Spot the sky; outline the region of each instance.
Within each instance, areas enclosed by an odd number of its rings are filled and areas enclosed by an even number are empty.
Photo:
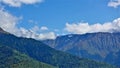
[[[55,36],[70,34],[81,34],[99,32],[120,32],[120,0],[0,0],[0,27],[9,32],[17,36],[29,38],[33,38],[39,40],[50,39],[54,39],[57,37]]]

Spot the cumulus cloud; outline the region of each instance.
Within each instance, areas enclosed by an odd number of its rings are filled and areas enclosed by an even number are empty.
[[[38,37],[39,37],[43,40],[48,39],[55,39],[56,38],[56,34],[53,32],[49,32],[47,33],[39,34]]]
[[[43,2],[43,0],[0,0],[0,2],[8,5],[14,7],[19,7],[24,4],[33,4]]]
[[[9,32],[12,32],[13,33],[17,31],[18,30],[16,26],[19,19],[19,18],[16,17],[12,15],[7,12],[2,8],[0,8],[0,27]]]
[[[34,27],[30,29],[26,29],[22,27],[18,28],[17,25],[20,19],[20,18],[14,16],[9,13],[3,9],[0,8],[0,27],[4,29],[6,31],[10,33],[20,37],[33,38],[38,40],[51,39],[55,39],[56,37],[55,33],[53,32],[42,33],[38,33],[39,30],[40,32],[41,28],[43,29],[41,30],[47,30],[48,28],[44,26],[45,27],[42,27],[34,26]]]
[[[20,32],[22,32],[17,35],[21,34],[20,35],[20,36],[28,38],[33,38],[39,40],[51,39],[55,39],[56,38],[56,34],[53,32],[41,33],[37,33],[37,30],[33,31],[35,30],[28,30],[24,28],[20,28]]]
[[[39,29],[42,30],[47,30],[49,29],[45,26],[43,26]]]
[[[39,26],[35,26],[33,27],[29,30],[36,32],[40,32],[49,30],[46,26],[38,27]]]
[[[72,33],[79,34],[91,33],[98,32],[112,32],[110,33],[115,32],[120,32],[120,18],[119,18],[117,19],[116,19],[112,22],[107,22],[103,24],[98,23],[91,25],[90,25],[87,23],[80,23],[74,24],[76,23],[71,24],[67,23],[66,24],[65,30]]]
[[[120,0],[111,0],[108,4],[108,6],[116,8],[119,6],[120,6]]]

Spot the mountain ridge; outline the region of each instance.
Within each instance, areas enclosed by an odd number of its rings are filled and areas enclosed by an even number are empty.
[[[73,34],[62,36],[57,37],[55,40],[46,40],[42,41],[46,44],[49,44],[49,46],[58,50],[59,50],[70,53],[77,56],[85,58],[87,58],[99,61],[106,61],[106,62],[120,66],[120,61],[119,61],[120,59],[112,60],[111,60],[113,57],[114,55],[114,59],[116,54],[118,57],[118,54],[120,50],[120,34],[119,32],[113,33],[99,32],[97,33],[89,33],[81,35],[79,34]],[[108,60],[109,59],[106,59],[110,57],[108,55],[112,54],[113,54],[112,58]]]
[[[116,68],[116,67],[105,63],[99,62],[98,62],[91,60],[80,58],[76,56],[66,53],[56,50],[52,48],[47,45],[42,43],[42,42],[34,40],[35,39],[30,39],[18,37],[15,36],[10,34],[6,34],[0,33],[0,44],[5,45],[20,52],[25,54],[32,58],[41,62],[43,62],[57,67],[62,68],[82,68],[80,67],[89,68],[97,68],[95,67],[102,68]]]

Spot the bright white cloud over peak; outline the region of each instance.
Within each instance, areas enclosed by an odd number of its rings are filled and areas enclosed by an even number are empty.
[[[13,33],[17,31],[17,29],[16,25],[19,19],[19,18],[16,17],[7,12],[3,9],[0,8],[0,27],[7,31],[12,33],[13,31]]]
[[[8,5],[14,7],[21,7],[22,4],[33,4],[42,2],[44,0],[0,0],[0,2]]]
[[[120,18],[119,18],[117,19],[116,19],[112,22],[107,22],[103,24],[98,23],[91,25],[90,25],[87,23],[80,23],[74,24],[76,23],[71,24],[67,23],[66,24],[65,30],[71,33],[80,34],[90,33],[99,32],[117,32],[115,31],[120,32]]]
[[[31,38],[39,40],[51,39],[55,39],[56,38],[56,34],[53,32],[41,33],[37,33],[35,29],[35,31],[33,30],[28,30],[24,28],[20,28],[20,32],[22,32],[18,34],[20,34],[20,36],[28,38]]]
[[[119,6],[120,6],[120,0],[111,0],[108,4],[108,6],[116,8]]]
[[[38,33],[38,31],[43,30],[47,30],[48,28],[44,26],[40,28],[41,27],[35,26],[30,29],[26,29],[22,27],[18,28],[17,25],[20,18],[18,18],[12,15],[3,9],[0,9],[0,27],[4,29],[6,31],[10,33],[20,37],[33,38],[38,40],[51,39],[55,39],[56,38],[56,34],[53,32],[42,33]]]

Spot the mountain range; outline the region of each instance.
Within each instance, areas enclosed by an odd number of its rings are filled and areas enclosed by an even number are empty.
[[[97,33],[89,33],[81,35],[79,34],[71,34],[63,36],[59,36],[54,40],[46,40],[42,41],[46,44],[49,44],[49,46],[55,49],[62,51],[78,56],[78,57],[91,59],[102,62],[104,62],[116,65],[120,67],[120,57],[119,59],[120,55],[120,33],[109,33],[99,32]]]
[[[0,28],[0,66],[3,68],[97,68],[95,67],[100,68],[117,68],[116,66],[112,65],[102,62],[97,62],[93,60],[82,58],[76,56],[71,54],[56,50],[54,48],[48,47],[50,46],[43,43],[44,42],[39,41],[29,38],[27,38],[17,37],[9,33],[4,31],[4,30]]]

